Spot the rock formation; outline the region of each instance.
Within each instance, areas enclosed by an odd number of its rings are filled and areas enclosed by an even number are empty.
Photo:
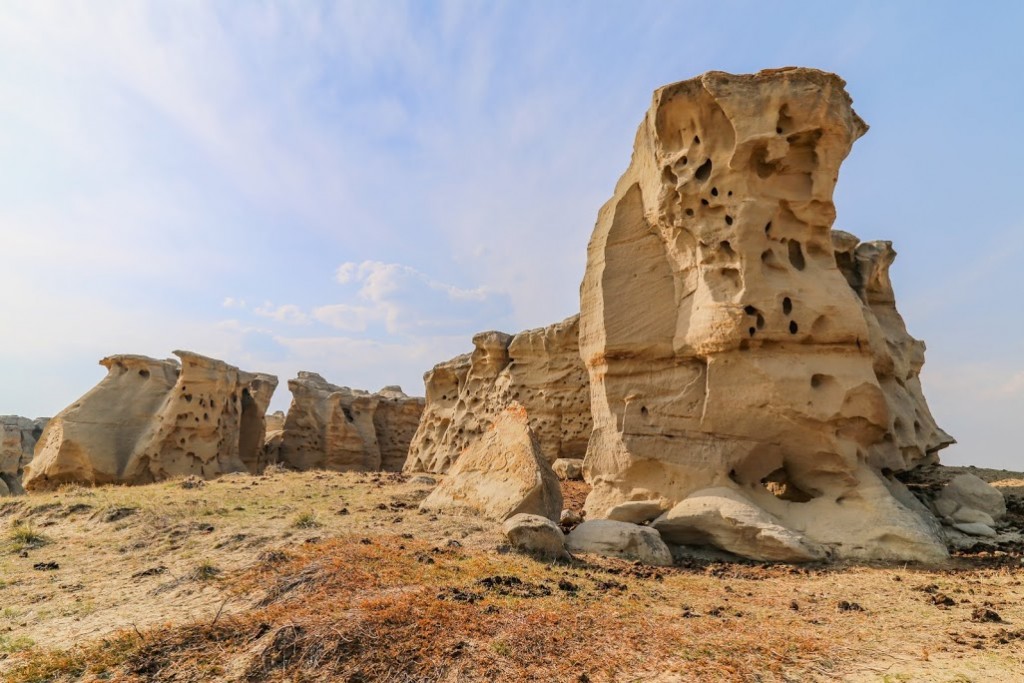
[[[409,445],[418,426],[424,405],[424,399],[405,396],[400,387],[390,386],[375,393],[333,385],[316,373],[300,372],[297,378],[288,382],[293,399],[285,420],[277,453],[280,463],[287,467],[303,470],[315,468],[343,471],[401,470],[409,450]]]
[[[438,365],[425,375],[426,409],[410,448],[405,468],[407,472],[427,471],[440,473],[448,470],[462,452],[487,432],[497,415],[514,401],[526,408],[531,427],[537,436],[543,456],[549,463],[561,458],[581,458],[585,453],[591,429],[590,402],[587,374],[579,355],[578,339],[579,317],[574,316],[560,323],[511,336],[500,332],[484,332],[473,337],[474,351]]]
[[[953,440],[934,424],[918,382],[925,346],[908,335],[896,308],[887,272],[895,254],[887,242],[865,243],[831,229],[835,216],[832,195],[841,162],[868,126],[854,112],[840,77],[811,69],[789,68],[738,76],[715,72],[658,89],[637,134],[631,163],[600,213],[591,239],[581,295],[580,350],[589,373],[594,425],[584,471],[593,488],[586,505],[588,519],[615,517],[618,505],[653,501],[665,513],[701,489],[726,488],[764,513],[800,547],[844,557],[938,560],[946,555],[932,518],[890,474],[930,460]],[[750,547],[731,547],[727,535],[710,533],[709,512],[703,507],[691,529],[725,549],[752,556]]]
[[[32,459],[35,445],[49,418],[31,419],[13,415],[1,415],[0,420],[0,496],[24,493],[21,482],[24,469]]]
[[[206,479],[226,472],[255,471],[259,468],[264,438],[264,416],[277,382],[276,376],[244,372],[224,362],[186,351],[175,351],[181,362],[130,355],[114,355],[99,362],[109,370],[107,376],[87,394],[53,418],[42,433],[35,457],[25,470],[24,485],[27,490],[51,489],[68,482],[90,485],[113,483],[141,484],[176,476],[195,475]]]
[[[542,516],[556,522],[559,518],[563,501],[559,482],[550,465],[541,454],[539,443],[530,426],[526,410],[514,403],[497,416],[490,428],[463,453],[452,467],[446,478],[421,504],[421,510],[444,512],[466,512],[499,521],[504,521],[520,513]]]

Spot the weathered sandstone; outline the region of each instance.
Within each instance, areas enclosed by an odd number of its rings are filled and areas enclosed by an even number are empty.
[[[566,548],[572,552],[583,552],[638,561],[655,566],[669,566],[673,564],[672,554],[658,532],[651,528],[623,522],[608,520],[595,520],[582,522],[566,537]]]
[[[588,520],[604,517],[623,503],[648,500],[666,512],[702,489],[727,488],[766,514],[743,514],[752,525],[777,525],[839,557],[939,560],[946,555],[933,520],[890,474],[936,459],[936,452],[953,441],[931,418],[918,380],[925,345],[909,336],[896,309],[887,271],[895,255],[889,242],[860,243],[852,236],[830,230],[835,217],[832,195],[841,162],[868,126],[854,112],[840,77],[811,69],[789,68],[738,76],[715,72],[658,89],[637,134],[631,163],[600,213],[591,239],[581,295],[580,350],[589,373],[594,427],[585,462],[585,477],[594,486],[586,505]],[[755,557],[757,534],[743,534],[743,547],[710,530],[709,512],[691,530],[724,549]],[[721,520],[731,514],[723,504]]]
[[[548,463],[541,454],[539,443],[530,426],[525,409],[516,403],[498,415],[486,433],[466,450],[452,467],[445,479],[420,505],[422,510],[444,512],[467,512],[502,521],[521,513],[539,515],[554,521],[559,519],[563,500],[558,480]]]
[[[0,495],[13,495],[24,493],[21,482],[24,469],[32,459],[35,445],[49,418],[32,419],[13,415],[1,415],[0,420]]]
[[[255,471],[259,468],[264,439],[264,415],[278,380],[270,375],[244,372],[224,362],[186,351],[175,351],[181,362],[130,355],[111,356],[99,362],[109,370],[107,376],[84,396],[53,418],[42,432],[35,457],[25,470],[24,483],[26,490],[50,489],[65,483],[94,484],[141,484],[177,476],[213,477],[226,472]]]
[[[548,558],[569,559],[569,555],[565,549],[565,536],[559,526],[546,517],[533,514],[520,513],[509,518],[502,524],[502,531],[513,547],[524,552]]]
[[[561,458],[580,458],[585,454],[591,426],[587,372],[579,356],[578,339],[579,317],[575,316],[545,328],[526,331],[513,336],[498,332],[484,332],[473,337],[474,351],[438,365],[425,375],[426,408],[410,448],[405,468],[407,472],[423,471],[440,473],[447,471],[465,449],[486,434],[498,414],[514,401],[526,408],[531,427],[539,440],[542,455],[549,463]]]
[[[288,383],[293,399],[285,420],[277,452],[280,463],[287,467],[303,470],[316,468],[340,471],[357,471],[400,470],[405,461],[410,442],[418,426],[424,403],[424,399],[406,396],[399,387],[386,387],[377,393],[333,385],[316,373],[300,371],[299,376]]]

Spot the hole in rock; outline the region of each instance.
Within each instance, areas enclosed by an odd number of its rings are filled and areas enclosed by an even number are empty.
[[[796,334],[798,331],[798,324],[794,321],[790,321],[789,326],[789,330],[791,334]]]
[[[789,259],[794,268],[800,271],[804,270],[806,264],[800,242],[793,240],[789,240],[788,245],[788,249]]]
[[[669,166],[665,166],[663,170],[663,182],[674,185],[677,183],[677,177]]]
[[[699,136],[694,136],[693,140],[693,144],[700,144],[700,140]]]
[[[150,377],[150,373],[148,370],[142,369],[138,371],[139,376],[145,379]]]
[[[711,190],[711,195],[717,197],[719,193],[718,192],[717,187],[713,187]]]
[[[820,388],[825,385],[831,382],[833,378],[829,375],[825,374],[817,373],[812,375],[810,382],[812,388]]]
[[[730,241],[722,241],[719,246],[725,256],[731,258],[736,256],[735,251],[731,247]]]
[[[754,315],[757,313],[757,309],[753,306],[752,305],[748,305],[744,308],[744,312],[748,315]]]
[[[342,407],[343,414],[348,422],[353,422],[354,418],[351,410],[347,407]]]
[[[728,191],[727,196],[730,197],[734,194],[733,193],[732,191]]]
[[[760,313],[758,313],[756,319],[756,325],[758,329],[763,328],[765,324],[765,320],[764,316]]]
[[[687,165],[688,161],[688,159],[686,156],[682,156],[680,160],[680,164],[684,166]]]
[[[702,198],[701,200],[701,204],[704,206],[709,206],[709,203],[707,199]]]
[[[688,217],[692,217],[694,214],[694,210],[691,208],[687,208],[686,210],[685,208],[685,213]]]
[[[782,134],[783,132],[782,128],[780,127],[776,127],[776,133],[778,134]]]
[[[754,336],[756,332],[756,328],[754,327],[750,327],[748,331],[749,331],[749,336],[752,337]]]
[[[769,236],[772,227],[772,223],[770,220],[766,225],[764,229],[765,234]]]
[[[793,306],[790,297],[784,297],[782,304],[783,311],[785,315],[789,315],[792,311]]]
[[[725,221],[727,225],[731,226],[733,223],[733,219],[731,216],[727,215],[725,217]]]
[[[761,480],[761,484],[771,493],[778,498],[789,502],[804,503],[814,499],[814,495],[802,489],[793,482],[787,469],[783,467],[772,472]]]
[[[641,415],[646,418],[649,415],[648,410],[646,406],[642,406],[640,410]]]
[[[711,159],[707,159],[695,172],[694,178],[700,181],[706,181],[710,177],[712,170],[712,163]]]

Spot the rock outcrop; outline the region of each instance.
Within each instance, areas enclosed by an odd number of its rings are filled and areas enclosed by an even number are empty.
[[[574,316],[562,322],[543,328],[526,331],[513,336],[498,332],[480,333],[473,338],[474,351],[438,365],[425,375],[426,406],[422,420],[412,442],[405,467],[406,472],[422,471],[440,473],[447,471],[465,449],[486,434],[498,414],[515,401],[526,409],[531,427],[536,435],[544,458],[549,462],[562,458],[580,458],[585,454],[592,424],[587,373],[579,354],[578,340],[579,316]]]
[[[622,503],[649,500],[666,512],[704,488],[730,489],[766,513],[766,519],[839,557],[939,560],[946,555],[932,519],[889,474],[935,460],[937,451],[953,441],[931,418],[918,379],[925,345],[909,336],[896,309],[887,271],[895,255],[889,242],[864,243],[831,229],[835,214],[832,196],[841,163],[867,126],[855,113],[840,77],[811,69],[789,68],[738,76],[715,72],[658,89],[637,134],[631,163],[600,213],[591,239],[581,295],[580,350],[589,373],[594,426],[585,462],[585,477],[594,486],[586,505],[588,519],[602,518]],[[730,551],[741,550],[713,533],[704,537]]]
[[[300,372],[297,378],[290,380],[288,384],[293,396],[277,449],[278,462],[287,467],[302,470],[317,468],[340,471],[400,471],[405,462],[413,436],[419,424],[425,399],[406,396],[399,387],[389,386],[376,393],[331,384],[318,374],[310,372]]]
[[[259,471],[265,431],[264,416],[277,382],[276,376],[244,372],[224,362],[186,351],[175,351],[181,362],[130,355],[110,356],[99,362],[109,370],[107,376],[84,396],[53,418],[42,432],[35,457],[25,470],[24,485],[27,490],[51,489],[68,482],[89,485],[113,483],[142,484],[176,476],[213,477],[226,472]]]
[[[477,514],[493,520],[503,521],[522,513],[542,516],[553,521],[559,520],[563,500],[559,482],[550,465],[541,454],[538,440],[531,429],[525,409],[516,403],[499,414],[485,434],[468,448],[455,463],[444,480],[421,504],[420,508],[427,511]]]
[[[49,418],[39,418],[33,419],[12,415],[1,415],[0,420],[0,496],[23,494],[22,479],[24,469],[33,458],[34,448]]]

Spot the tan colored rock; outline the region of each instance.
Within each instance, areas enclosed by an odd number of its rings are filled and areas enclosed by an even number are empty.
[[[377,471],[382,469],[399,470],[404,462],[409,445],[423,409],[424,399],[405,396],[399,387],[388,387],[377,393],[333,385],[316,373],[300,372],[297,378],[287,383],[294,397],[287,415],[278,450],[279,461],[285,466],[302,470],[318,468],[339,471]]]
[[[583,480],[583,459],[569,458],[558,458],[552,463],[552,467],[557,476],[562,480]]]
[[[559,526],[546,517],[538,515],[521,513],[514,515],[505,521],[502,526],[502,531],[513,547],[523,552],[548,558],[569,559],[569,555],[565,549],[565,537]]]
[[[500,332],[484,332],[473,337],[474,351],[438,365],[425,375],[426,407],[410,449],[405,472],[446,472],[463,451],[486,433],[498,414],[515,401],[526,407],[531,426],[538,438],[543,456],[549,463],[561,458],[581,458],[585,453],[591,429],[587,372],[580,359],[578,345],[578,315],[560,323],[511,336]]]
[[[640,561],[645,564],[656,566],[669,566],[674,563],[670,550],[656,531],[649,527],[609,520],[593,520],[580,523],[566,538],[566,548],[571,552],[592,553],[604,556]]]
[[[34,448],[49,418],[34,419],[11,415],[0,415],[0,481],[3,485],[0,489],[0,495],[15,495],[24,493],[21,482],[24,469],[33,458]]]
[[[590,375],[594,427],[584,471],[593,488],[586,505],[589,520],[602,517],[623,502],[649,500],[668,510],[703,488],[730,487],[788,528],[840,556],[940,560],[946,553],[929,514],[895,498],[896,485],[881,469],[898,471],[935,458],[935,453],[952,441],[932,420],[918,383],[924,345],[908,336],[896,310],[886,271],[894,254],[886,242],[863,245],[830,229],[836,213],[831,199],[841,162],[868,127],[855,113],[840,77],[811,69],[789,68],[738,76],[715,72],[658,89],[636,137],[632,162],[601,211],[591,239],[581,295],[580,350]]]
[[[986,514],[992,519],[997,521],[1005,516],[1007,508],[1004,496],[998,489],[973,474],[965,473],[956,476],[947,483],[935,500],[936,505],[950,506],[954,503],[956,512],[963,508],[969,508]]]
[[[462,454],[443,481],[420,505],[422,510],[442,512],[467,512],[502,521],[521,513],[539,515],[557,522],[562,508],[562,497],[558,480],[547,461],[541,455],[539,443],[530,426],[525,408],[514,403],[499,415],[488,431]]]
[[[803,562],[825,559],[825,549],[802,535],[781,525],[777,519],[733,489],[721,487],[695,492],[653,522],[651,526],[658,531],[666,542],[677,545],[712,545],[749,559],[764,561]]]
[[[243,372],[224,362],[186,351],[175,351],[181,362],[129,355],[111,356],[100,361],[108,370],[107,376],[84,396],[53,418],[42,432],[35,457],[26,470],[23,483],[28,490],[52,489],[64,483],[94,484],[141,484],[177,476],[213,477],[226,472],[248,471],[258,467],[264,439],[264,414],[278,380],[273,376]]]

